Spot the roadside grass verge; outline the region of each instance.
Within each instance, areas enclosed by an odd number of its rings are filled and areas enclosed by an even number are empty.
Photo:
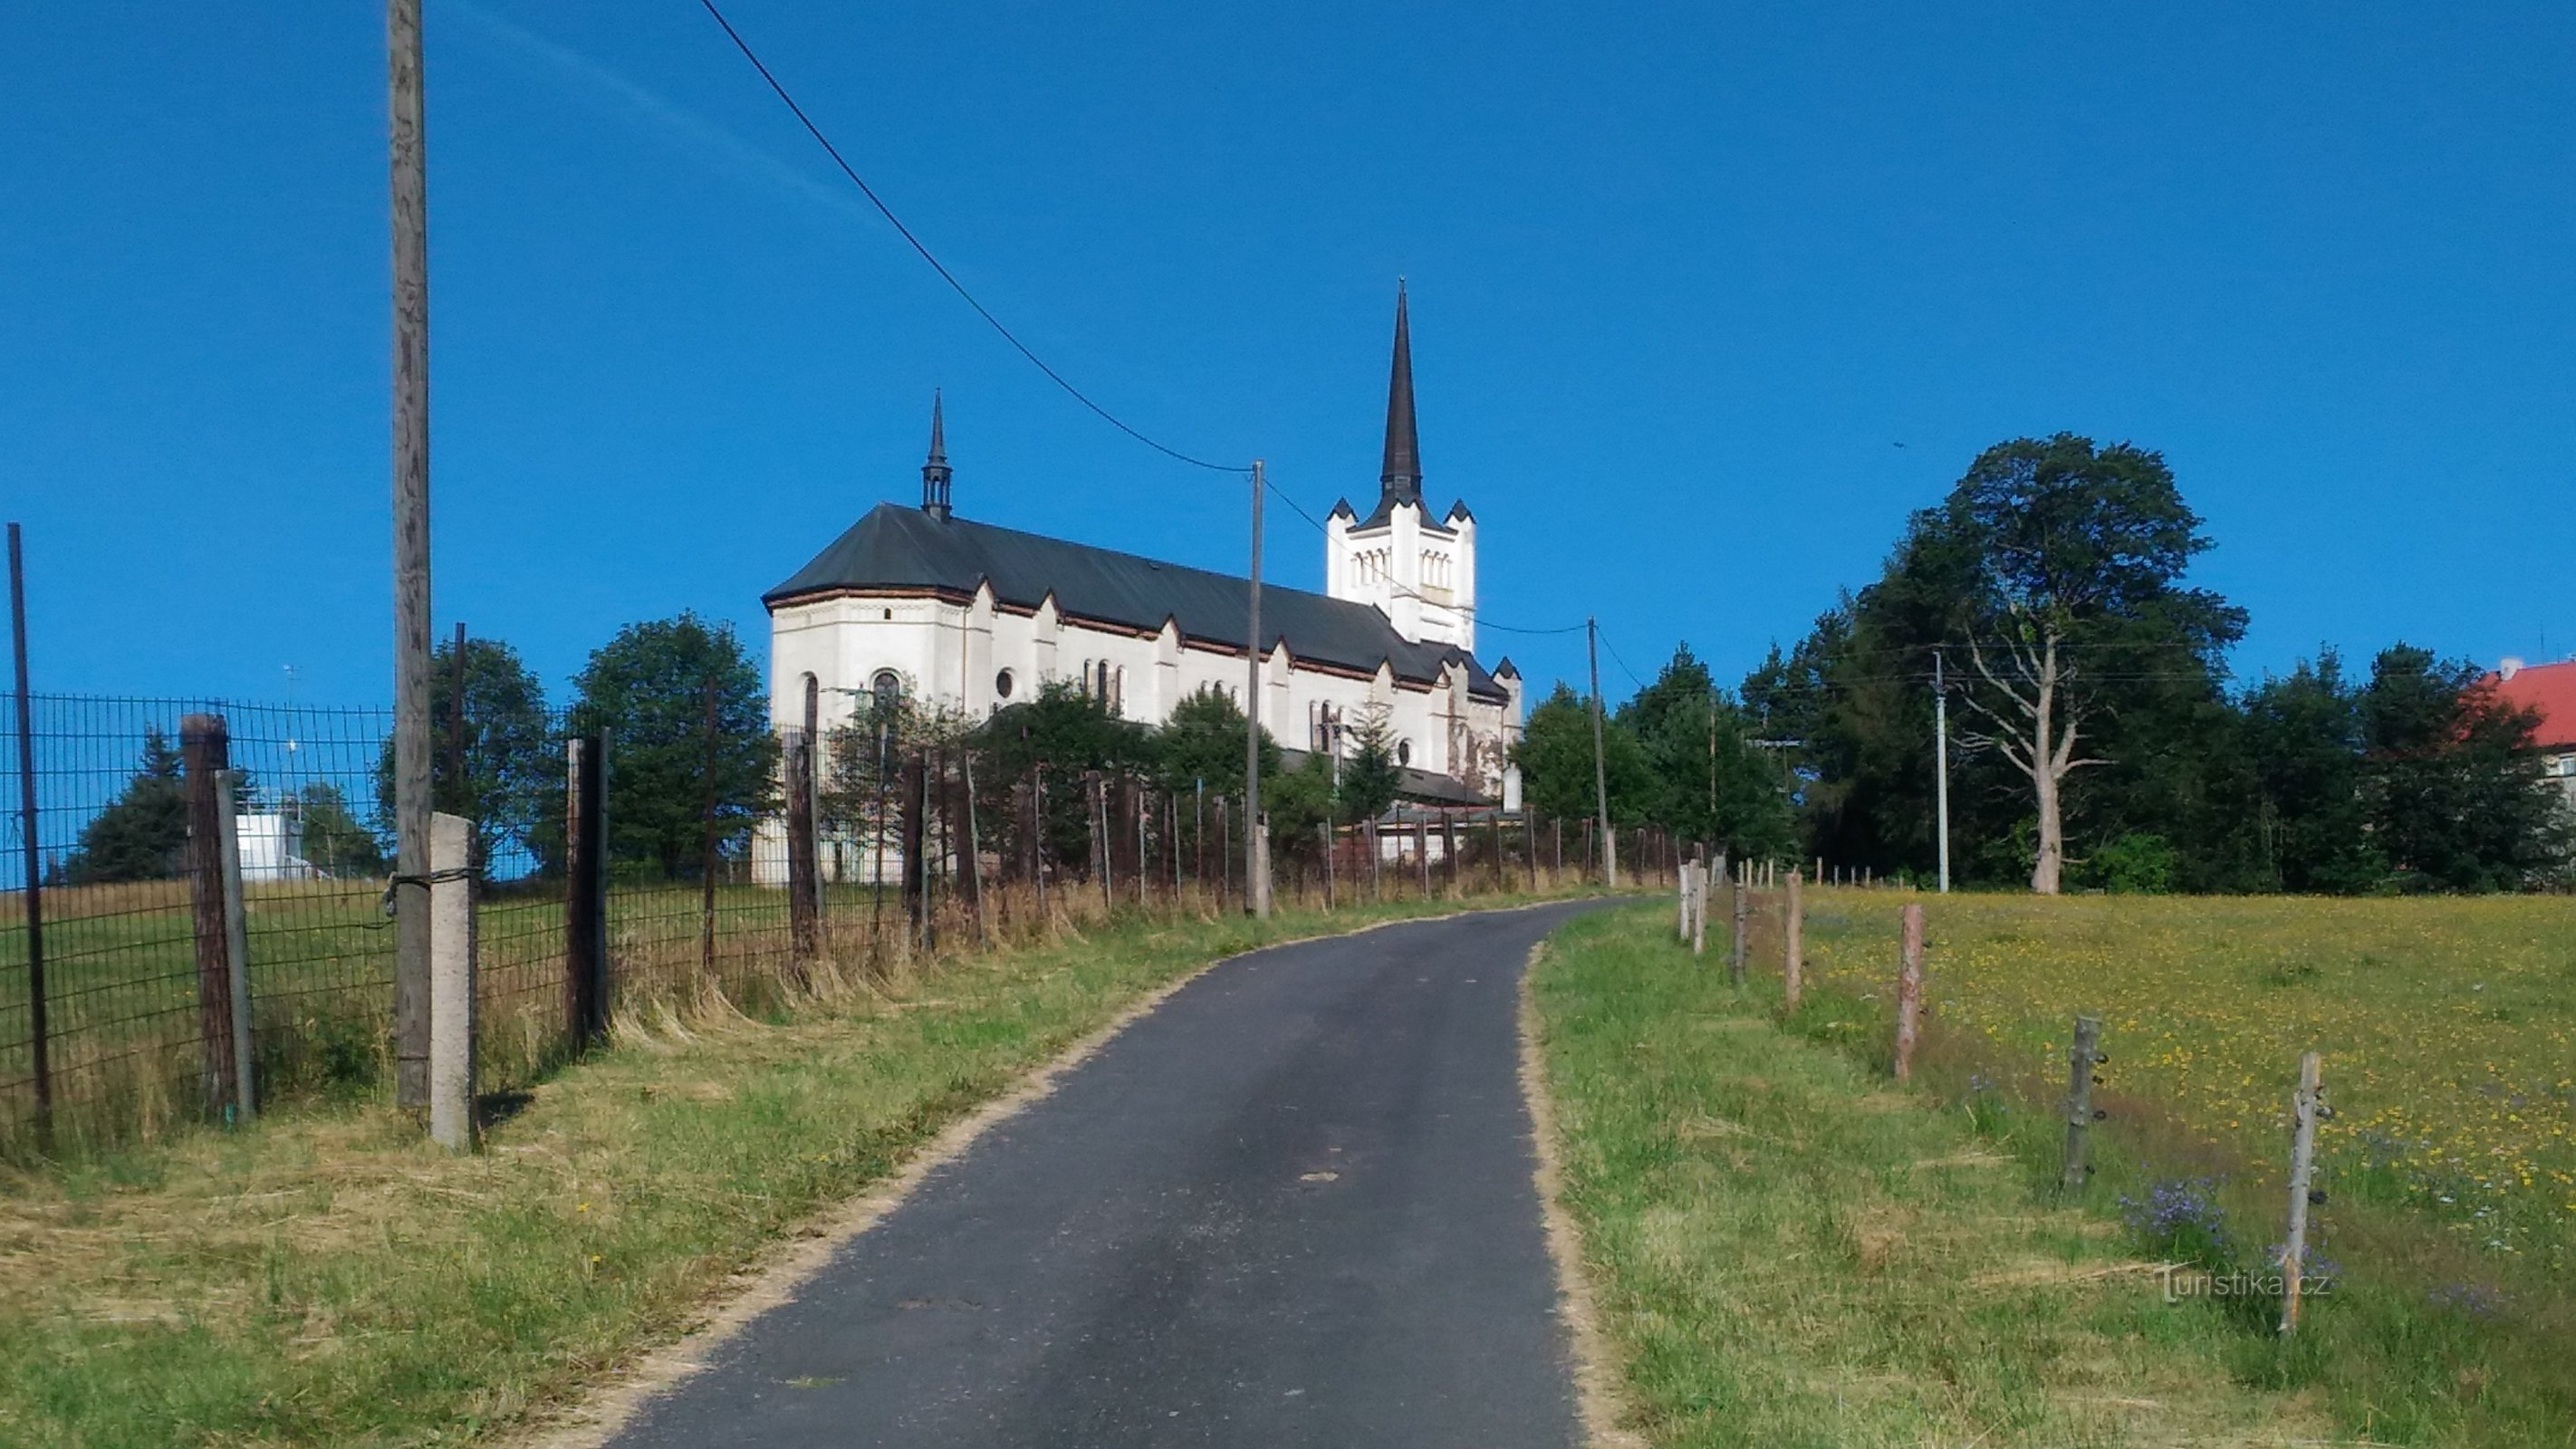
[[[200,1131],[0,1177],[0,1443],[62,1446],[473,1443],[508,1437],[700,1320],[731,1279],[820,1212],[888,1175],[934,1135],[1151,992],[1212,960],[1268,944],[1461,907],[1419,900],[1282,914],[1262,928],[1230,913],[1174,922],[1134,919],[930,966],[876,985],[837,986],[755,1021],[714,996],[621,1019],[615,1045],[537,1085],[476,1156],[450,1157],[427,1145],[409,1118],[371,1102],[317,1100],[269,1115],[242,1133]]]
[[[1531,984],[1560,1139],[1565,1202],[1577,1221],[1605,1332],[1625,1366],[1627,1423],[1657,1445],[1761,1444],[1767,1446],[2273,1444],[2332,1437],[2315,1393],[2266,1391],[2236,1382],[2228,1360],[2241,1328],[2203,1305],[2166,1306],[2154,1257],[2103,1213],[2051,1203],[2026,1161],[1984,1136],[1969,1113],[1924,1110],[1931,1098],[1893,1090],[1852,1055],[1777,1029],[1775,995],[1731,989],[1716,953],[1699,965],[1671,939],[1671,908],[1662,903],[1583,918],[1554,937]]]

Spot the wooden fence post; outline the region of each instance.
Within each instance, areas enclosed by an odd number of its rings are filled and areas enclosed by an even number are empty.
[[[926,752],[916,748],[902,766],[899,832],[899,848],[902,870],[901,893],[906,916],[907,950],[916,949],[928,944],[929,920],[927,905],[928,866],[927,862],[929,787]]]
[[[990,944],[994,937],[993,923],[987,908],[981,864],[980,835],[970,748],[960,750],[962,796],[965,806],[966,828],[966,871],[970,888],[970,904],[976,923],[979,940]]]
[[[1924,942],[1924,918],[1921,903],[1908,903],[1902,910],[1901,952],[1897,999],[1896,1044],[1894,1067],[1895,1080],[1901,1083],[1910,1080],[1911,1062],[1917,1039],[1920,1007]]]
[[[222,715],[189,714],[181,724],[187,833],[186,860],[193,919],[199,1019],[201,1097],[206,1115],[220,1121],[230,1116],[238,1103],[232,1019],[232,962],[224,899],[220,836],[234,827],[221,808],[221,777],[228,769],[228,731]]]
[[[1228,799],[1221,792],[1215,803],[1215,831],[1220,843],[1220,867],[1217,877],[1217,909],[1222,913],[1225,909],[1230,890],[1232,873],[1231,856],[1232,833],[1228,821]]]
[[[819,955],[819,865],[816,852],[815,811],[815,741],[800,728],[788,728],[781,762],[784,779],[788,901],[791,939],[791,972],[802,985],[810,963]]]
[[[1563,863],[1563,840],[1562,819],[1551,820],[1552,834],[1552,848],[1551,885],[1561,886]]]
[[[1539,892],[1537,842],[1535,810],[1525,803],[1522,812],[1527,889],[1533,896]]]
[[[1784,952],[1784,1005],[1787,1012],[1795,1013],[1799,1006],[1803,983],[1803,899],[1801,874],[1793,869],[1788,875],[1783,910]]]
[[[2321,1057],[2312,1050],[2301,1055],[2298,1086],[2293,1096],[2294,1130],[2289,1183],[2289,1218],[2281,1265],[2283,1288],[2279,1332],[2286,1336],[2296,1331],[2302,1306],[2304,1261],[2308,1212],[2311,1201],[2312,1162],[2316,1125],[2320,1113]]]
[[[1336,905],[1336,884],[1333,855],[1335,842],[1333,828],[1329,820],[1319,824],[1323,854],[1324,886],[1324,905],[1327,913],[1331,913]]]
[[[565,1025],[576,1049],[584,1049],[602,1040],[606,1034],[608,965],[606,947],[604,801],[604,737],[596,734],[567,738],[565,961]]]
[[[1428,837],[1427,820],[1417,817],[1415,824],[1415,849],[1420,879],[1421,894],[1424,899],[1429,899],[1431,894],[1431,879],[1428,855]]]
[[[1442,811],[1444,855],[1449,893],[1453,898],[1460,892],[1461,873],[1454,813],[1444,806]]]
[[[2069,1073],[2066,1106],[2067,1129],[2060,1189],[2070,1192],[2084,1187],[2088,1176],[2086,1138],[2096,1113],[2092,1105],[2092,1089],[2098,1064],[2101,1023],[2097,1017],[2079,1015],[2075,1018],[2072,1042],[2068,1054]]]
[[[704,981],[711,983],[715,976],[717,929],[716,887],[720,856],[717,827],[718,701],[712,676],[703,685],[702,831],[700,908],[701,970]]]
[[[1381,837],[1377,820],[1373,818],[1367,822],[1366,830],[1368,845],[1370,869],[1369,889],[1371,901],[1383,901],[1382,876],[1382,854]]]
[[[432,940],[429,1132],[433,1141],[452,1151],[468,1151],[475,1143],[475,1075],[477,970],[472,859],[475,829],[467,818],[434,812],[431,825],[431,893]]]

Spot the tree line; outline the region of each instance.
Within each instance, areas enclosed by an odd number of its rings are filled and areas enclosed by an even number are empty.
[[[1606,719],[1603,754],[1614,821],[1660,825],[1743,856],[1831,862],[1926,881],[1937,869],[1935,699],[1949,704],[1953,878],[1971,886],[2130,891],[2365,893],[2523,890],[2569,884],[2576,829],[2529,743],[2536,716],[2499,700],[2476,665],[2400,641],[2378,651],[2362,675],[2327,648],[2289,671],[2232,687],[2225,653],[2245,635],[2247,612],[2187,577],[2211,542],[2159,453],[2065,434],[2008,441],[1984,451],[1939,504],[1912,514],[1876,581],[1843,597],[1729,691],[1683,646],[1652,682]],[[1595,794],[1589,705],[1562,685],[1532,713],[1518,756],[1531,797],[1551,809],[1588,814]]]

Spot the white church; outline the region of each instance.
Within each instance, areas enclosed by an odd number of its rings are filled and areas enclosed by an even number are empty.
[[[819,686],[824,727],[852,720],[868,697],[901,697],[974,718],[1056,680],[1071,681],[1125,718],[1158,725],[1190,693],[1214,687],[1241,701],[1246,681],[1248,581],[1236,577],[968,520],[954,513],[941,410],[935,400],[919,507],[880,503],[792,577],[762,597],[772,621],[772,711],[779,726],[800,724],[808,677]],[[1461,501],[1435,521],[1422,497],[1407,314],[1398,292],[1382,477],[1375,506],[1363,519],[1343,500],[1328,516],[1325,593],[1263,585],[1260,722],[1290,752],[1349,749],[1345,726],[1382,706],[1397,741],[1408,796],[1431,804],[1518,806],[1518,776],[1508,757],[1522,725],[1522,681],[1508,659],[1489,670],[1475,657],[1476,520]]]

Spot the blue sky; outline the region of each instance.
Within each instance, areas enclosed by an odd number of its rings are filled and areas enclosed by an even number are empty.
[[[2562,5],[1331,6],[803,5],[736,0],[730,12],[892,204],[1030,342],[1118,412],[1190,452],[1266,459],[1311,513],[1375,488],[1393,279],[1410,277],[1428,493],[1477,510],[1487,620],[1547,627],[1597,611],[1617,652],[1642,673],[1685,638],[1730,679],[1874,572],[1901,524],[1993,440],[2065,429],[2164,449],[2218,542],[2200,577],[2253,611],[2248,674],[2333,643],[2361,655],[2399,637],[2475,659],[2576,651],[2568,521],[2576,405],[2576,11]],[[430,1],[436,614],[517,644],[555,690],[620,623],[694,608],[766,638],[757,599],[879,498],[914,499],[930,389],[945,387],[960,512],[1231,570],[1245,551],[1239,484],[1165,462],[1084,414],[1005,348],[859,203],[689,0]],[[0,512],[28,525],[40,689],[276,698],[293,663],[301,698],[363,704],[389,696],[386,225],[381,20],[373,7],[85,3],[12,11],[0,70]],[[1540,683],[1582,671],[1580,636],[1486,635]],[[1274,506],[1271,576],[1318,586],[1320,537]]]

